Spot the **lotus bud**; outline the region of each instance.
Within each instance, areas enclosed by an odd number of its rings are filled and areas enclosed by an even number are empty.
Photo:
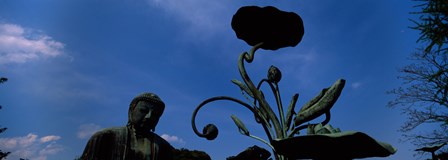
[[[276,67],[272,65],[271,65],[268,71],[268,81],[272,82],[277,84],[281,79],[282,75],[281,76],[281,71]]]
[[[214,140],[218,135],[218,128],[216,126],[212,124],[210,124],[206,125],[203,129],[203,131],[204,137],[208,140]]]

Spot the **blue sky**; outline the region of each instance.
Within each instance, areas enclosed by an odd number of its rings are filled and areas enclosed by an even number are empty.
[[[236,62],[239,54],[251,48],[244,41],[237,39],[230,26],[231,18],[239,7],[249,5],[267,6],[271,5],[283,10],[300,14],[305,24],[305,35],[299,45],[274,51],[258,50],[254,62],[246,68],[255,82],[265,77],[270,64],[282,69],[283,78],[280,84],[284,103],[288,103],[294,93],[300,94],[297,106],[301,106],[317,94],[321,89],[329,86],[339,78],[347,79],[347,85],[333,109],[330,124],[343,130],[361,131],[381,141],[388,142],[399,150],[396,154],[384,159],[415,159],[412,144],[400,141],[402,135],[397,131],[406,118],[399,110],[385,107],[393,97],[385,92],[402,84],[397,78],[399,67],[409,63],[407,57],[417,46],[418,32],[407,28],[413,24],[407,19],[416,17],[410,14],[414,2],[399,0],[381,1],[367,0],[361,1],[339,0],[307,1],[303,0],[285,1],[270,1],[248,0],[244,1],[188,0],[0,0],[0,76],[9,78],[8,82],[2,85],[0,91],[1,98],[0,125],[9,129],[1,134],[0,145],[2,150],[11,151],[10,159],[26,158],[48,160],[72,159],[81,154],[88,139],[93,132],[103,128],[126,125],[127,119],[127,109],[132,98],[138,94],[147,91],[157,93],[165,102],[167,106],[156,130],[159,135],[163,135],[173,146],[206,151],[212,158],[218,160],[233,155],[255,144],[267,148],[264,144],[239,134],[229,115],[234,114],[242,119],[252,133],[264,137],[262,127],[256,124],[250,112],[232,103],[215,103],[201,110],[196,121],[199,128],[209,123],[216,123],[221,133],[215,141],[208,141],[195,136],[190,125],[191,115],[196,106],[207,98],[220,95],[225,95],[243,99],[238,88],[231,83],[231,79],[240,79]],[[432,128],[420,128],[421,133]]]

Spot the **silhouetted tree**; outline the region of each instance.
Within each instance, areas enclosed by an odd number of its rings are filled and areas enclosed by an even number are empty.
[[[0,149],[0,160],[2,160],[6,158],[10,153],[11,152],[5,152]],[[2,131],[6,130],[6,128],[2,128],[1,132],[4,132]]]
[[[412,13],[419,15],[419,20],[411,20],[417,25],[412,28],[420,31],[420,38],[417,40],[420,42],[426,43],[424,50],[427,53],[431,51],[444,52],[448,49],[446,45],[448,40],[448,27],[447,23],[448,19],[448,1],[444,0],[414,0],[422,3],[416,6],[420,11]]]
[[[174,152],[174,156],[173,160],[211,160],[210,156],[206,153],[202,151],[199,151],[195,150],[191,151],[187,149],[183,148],[179,149],[176,149]]]
[[[4,152],[0,150],[0,160],[1,160],[5,159],[8,155],[9,154],[11,153],[9,152]]]
[[[255,145],[253,146],[248,148],[237,155],[235,156],[231,156],[226,158],[226,160],[272,160],[272,158],[268,158],[271,156],[271,153],[265,149]]]
[[[3,152],[0,148],[0,160],[4,159],[11,153],[9,152]],[[1,77],[0,80],[0,84],[1,84],[7,81],[7,78]],[[0,128],[0,133],[4,132],[7,128]],[[3,106],[0,106],[0,110],[2,107]]]
[[[436,159],[437,158],[441,160],[447,160],[448,158],[448,152],[444,152],[446,153],[442,153],[438,155],[436,155]]]
[[[420,36],[417,42],[424,46],[411,55],[411,59],[414,63],[401,68],[399,77],[403,82],[401,86],[388,92],[397,96],[396,98],[388,103],[388,107],[400,107],[404,113],[409,117],[400,130],[404,133],[404,137],[412,142],[416,145],[422,147],[448,142],[448,50],[447,46],[448,42],[448,0],[418,0],[419,5],[415,6],[421,11],[411,13],[419,15],[419,20],[412,20],[416,25],[413,29],[420,31]],[[429,123],[441,126],[431,132],[423,133],[412,133],[412,130],[423,124],[429,124]]]

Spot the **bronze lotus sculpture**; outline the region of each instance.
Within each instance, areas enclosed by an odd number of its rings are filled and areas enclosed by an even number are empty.
[[[213,97],[205,100],[197,106],[192,115],[192,128],[196,134],[209,140],[215,139],[218,134],[218,128],[212,124],[205,125],[202,133],[196,128],[195,121],[198,111],[208,103],[216,101],[231,101],[241,105],[251,111],[256,122],[262,126],[268,139],[266,140],[252,134],[238,117],[230,115],[241,134],[253,138],[262,142],[272,149],[275,160],[302,159],[348,159],[372,157],[385,157],[395,153],[396,149],[389,144],[377,141],[366,134],[359,132],[343,132],[328,125],[331,117],[330,111],[342,92],[346,81],[342,79],[336,81],[332,86],[324,89],[296,112],[295,108],[298,98],[298,94],[293,95],[287,109],[284,110],[279,89],[279,85],[282,75],[280,70],[276,66],[271,66],[268,71],[267,77],[261,80],[256,84],[251,80],[245,68],[245,63],[253,63],[255,53],[258,49],[275,50],[286,47],[293,47],[300,43],[304,34],[303,22],[300,16],[295,13],[282,11],[272,6],[263,7],[253,6],[240,7],[233,17],[231,25],[238,38],[243,40],[252,47],[251,51],[242,53],[238,60],[238,68],[243,81],[233,80],[231,81],[241,89],[248,102],[227,96]],[[277,115],[264,96],[264,92],[260,89],[262,85],[268,85],[275,98],[275,103],[278,110]],[[324,115],[326,119],[319,123],[309,123],[313,120]],[[308,129],[307,135],[300,135],[298,131]]]

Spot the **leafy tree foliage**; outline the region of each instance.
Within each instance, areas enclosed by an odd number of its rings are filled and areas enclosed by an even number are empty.
[[[210,156],[206,153],[202,151],[199,151],[195,150],[191,151],[187,149],[183,148],[179,149],[176,149],[174,152],[174,160],[211,160]]]
[[[271,153],[265,149],[255,145],[253,146],[248,148],[242,152],[235,156],[231,156],[226,158],[226,160],[272,160],[272,158],[268,158],[271,156]]]
[[[442,153],[438,155],[436,155],[436,159],[437,158],[441,160],[445,160],[448,159],[448,152],[444,152],[446,153]]]
[[[2,160],[6,158],[10,153],[11,152],[3,152],[1,149],[0,151],[0,160]],[[0,80],[0,84],[1,84],[7,81],[7,78],[1,77]],[[7,128],[0,128],[0,133],[4,132]],[[3,106],[0,106],[0,110],[2,107]]]
[[[1,84],[7,81],[9,79],[2,77],[0,79],[0,84]],[[0,128],[0,133],[1,133],[7,129],[5,128]],[[0,110],[2,108],[0,105]]]
[[[395,99],[389,102],[388,107],[400,107],[408,117],[401,129],[406,139],[421,147],[435,145],[448,142],[448,50],[447,46],[448,42],[448,0],[418,0],[419,5],[415,6],[421,11],[412,13],[419,15],[419,20],[412,20],[416,26],[410,28],[420,31],[420,36],[417,42],[423,46],[417,50],[412,54],[411,59],[414,63],[401,68],[399,77],[403,82],[401,86],[389,92],[397,96]],[[431,124],[439,126],[434,130],[423,133],[414,133],[411,131],[424,124]]]
[[[448,19],[448,1],[444,0],[415,0],[422,3],[416,6],[421,11],[412,13],[419,15],[419,20],[411,20],[417,25],[412,28],[420,31],[420,37],[418,41],[426,43],[424,50],[427,53],[435,49],[436,52],[445,52],[446,55],[447,48],[448,49],[446,45],[448,41],[448,27],[447,23]]]
[[[11,153],[9,152],[4,152],[0,150],[0,160],[1,160],[5,159],[8,155],[9,154]]]

